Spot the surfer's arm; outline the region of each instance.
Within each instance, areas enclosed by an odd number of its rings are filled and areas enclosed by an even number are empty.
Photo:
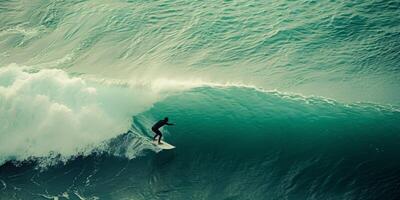
[[[175,125],[172,123],[166,123],[166,125]]]

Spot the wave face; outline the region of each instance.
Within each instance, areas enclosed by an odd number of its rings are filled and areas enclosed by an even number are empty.
[[[50,1],[34,0],[29,2],[0,0],[0,199],[350,199],[397,199],[400,182],[400,96],[399,89],[400,5],[399,1],[356,1],[346,2],[324,1],[192,1],[110,1],[104,0]],[[161,151],[150,143],[152,124],[167,115],[176,126],[162,129],[165,140],[178,147],[170,151]]]
[[[396,199],[398,192],[400,162],[398,158],[400,138],[400,112],[394,109],[370,104],[343,104],[330,100],[318,98],[307,98],[240,87],[200,87],[178,93],[158,102],[150,109],[134,117],[132,125],[132,132],[120,135],[109,142],[105,153],[79,156],[70,161],[43,169],[36,169],[36,162],[25,162],[16,166],[10,162],[1,167],[1,179],[4,185],[2,192],[3,197],[28,197],[106,199],[263,199]],[[149,123],[168,115],[177,125],[163,130],[166,141],[178,146],[175,150],[158,152],[143,149],[144,142],[136,139],[151,135]],[[127,159],[133,150],[140,150],[143,155],[132,159]]]

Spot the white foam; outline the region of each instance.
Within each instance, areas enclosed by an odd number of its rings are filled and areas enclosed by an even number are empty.
[[[56,69],[47,69],[29,73],[29,68],[12,65],[7,67],[0,68],[0,164],[11,159],[20,161],[36,157],[60,157],[65,160],[73,156],[81,154],[85,155],[90,153],[103,142],[124,132],[130,127],[132,116],[147,109],[160,98],[158,94],[146,88],[125,87],[92,83],[79,78],[70,77],[66,72]]]

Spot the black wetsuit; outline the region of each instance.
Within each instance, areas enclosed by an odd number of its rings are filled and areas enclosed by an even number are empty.
[[[153,140],[156,140],[156,137],[159,136],[158,141],[160,143],[162,135],[162,134],[159,129],[160,128],[165,125],[174,125],[167,122],[169,121],[163,120],[161,120],[159,121],[155,124],[153,125],[152,130],[156,135],[153,138]]]

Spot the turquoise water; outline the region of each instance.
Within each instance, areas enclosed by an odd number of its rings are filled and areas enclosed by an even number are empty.
[[[399,99],[400,5],[399,1],[233,1],[119,1],[115,0],[43,1],[0,1],[0,199],[395,199],[400,182],[400,124]],[[162,129],[166,141],[178,147],[170,151],[161,151],[150,143],[152,124],[167,115],[176,126]]]

